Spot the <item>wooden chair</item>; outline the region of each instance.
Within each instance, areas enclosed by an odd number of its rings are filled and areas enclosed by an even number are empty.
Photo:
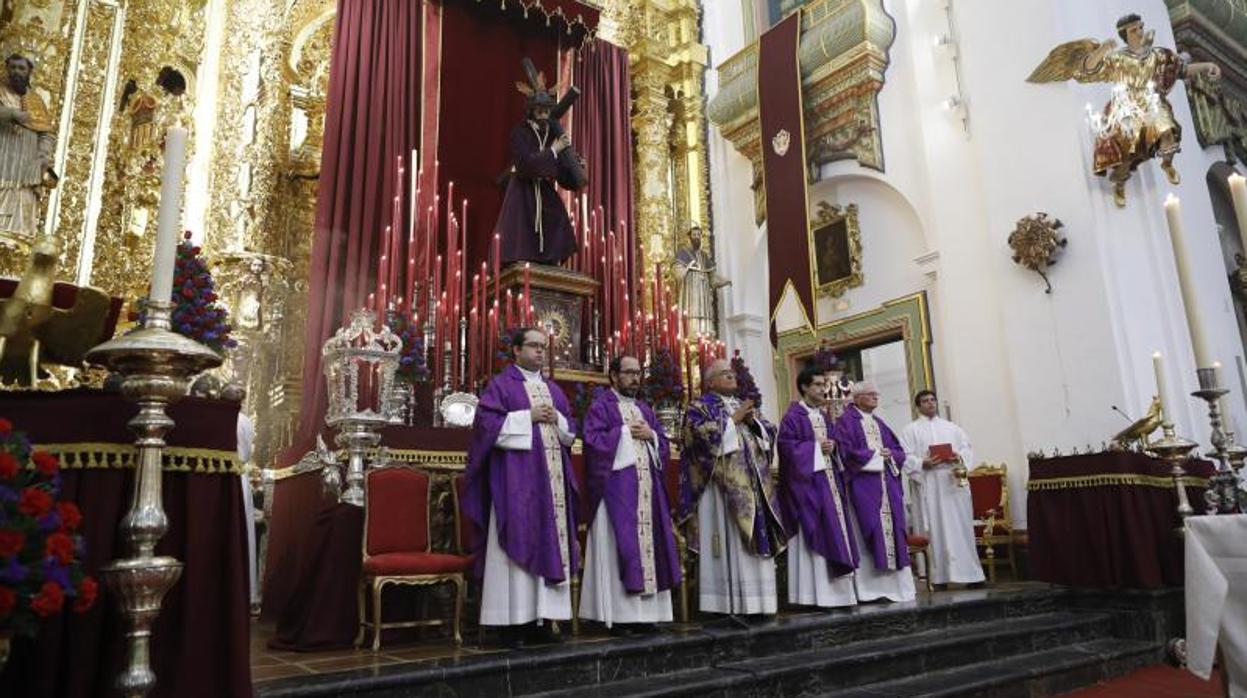
[[[429,619],[401,622],[382,623],[382,591],[388,585],[427,586],[451,583],[455,589],[453,635],[456,645],[462,644],[461,621],[465,590],[465,570],[473,563],[470,556],[432,552],[429,533],[430,499],[430,482],[428,474],[406,464],[369,469],[365,475],[365,516],[363,550],[363,569],[359,586],[359,631],[354,645],[361,647],[367,628],[373,628],[372,650],[379,651],[383,629],[444,625],[444,619]],[[461,536],[457,495],[455,501],[456,538]],[[369,590],[372,601],[372,621],[367,621],[366,604]]]
[[[931,572],[931,561],[929,549],[929,537],[919,533],[906,533],[908,551],[910,556],[913,573],[916,579],[925,583],[926,590],[930,592],[934,591],[930,576]],[[923,563],[922,572],[920,573],[916,564],[917,555],[922,555]]]
[[[996,566],[1001,563],[996,557],[997,546],[1005,546],[1010,569],[1015,580],[1017,575],[1009,502],[1007,475],[1007,465],[1003,463],[997,466],[984,463],[974,468],[968,475],[972,501],[976,544],[981,551],[979,560],[987,569],[989,580],[994,584],[996,580]]]

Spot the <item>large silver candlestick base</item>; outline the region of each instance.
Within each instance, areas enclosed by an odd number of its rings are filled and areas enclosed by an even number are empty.
[[[172,304],[152,301],[148,306],[146,327],[93,348],[86,356],[87,361],[123,375],[122,394],[139,404],[139,412],[128,424],[138,437],[136,441],[139,456],[130,508],[120,526],[128,557],[111,562],[100,571],[106,584],[116,597],[126,623],[127,662],[115,685],[122,694],[131,698],[143,697],[155,686],[156,676],[150,665],[151,628],[161,609],[163,597],[181,575],[182,563],[169,556],[155,556],[154,548],[168,528],[168,519],[162,507],[162,457],[165,433],[175,425],[164,409],[185,394],[190,377],[222,363],[222,357],[210,349],[169,329]]]
[[[1197,372],[1199,387],[1192,395],[1201,398],[1207,403],[1211,430],[1210,441],[1213,449],[1211,454],[1217,461],[1217,471],[1209,481],[1209,485],[1205,493],[1208,514],[1233,514],[1242,512],[1239,493],[1238,479],[1230,464],[1231,460],[1230,452],[1242,450],[1223,429],[1222,418],[1220,412],[1220,398],[1230,391],[1219,386],[1215,368],[1199,368]]]
[[[1170,465],[1170,474],[1173,478],[1177,499],[1177,513],[1181,521],[1194,513],[1185,488],[1184,478],[1186,474],[1182,465],[1189,457],[1191,452],[1198,447],[1196,443],[1176,435],[1173,424],[1167,420],[1162,424],[1163,438],[1152,443],[1145,450]]]
[[[380,444],[381,436],[378,430],[381,425],[356,422],[342,423],[335,437],[336,445],[347,450],[348,460],[346,474],[346,488],[340,498],[341,502],[362,507],[364,503],[364,491],[363,486],[364,472],[368,454]]]

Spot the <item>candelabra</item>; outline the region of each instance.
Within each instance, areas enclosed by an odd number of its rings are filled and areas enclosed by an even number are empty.
[[[591,366],[598,367],[602,367],[602,362],[599,332],[599,311],[595,309],[592,313],[591,321],[589,330],[588,349],[588,362]]]
[[[144,328],[102,344],[87,352],[86,360],[123,375],[122,394],[139,404],[139,413],[127,424],[137,434],[138,461],[130,508],[119,527],[128,556],[108,563],[100,572],[114,593],[126,623],[127,661],[115,685],[124,696],[137,698],[145,695],[155,686],[156,676],[150,665],[151,628],[160,611],[163,597],[179,578],[183,563],[169,556],[156,556],[153,550],[168,528],[168,519],[162,507],[162,458],[166,432],[175,425],[165,412],[167,406],[185,395],[190,377],[222,363],[222,357],[196,341],[170,331],[171,302],[150,300],[147,307],[147,319]]]
[[[1177,496],[1177,514],[1182,521],[1194,513],[1185,488],[1184,478],[1186,474],[1182,465],[1189,457],[1190,452],[1197,447],[1196,443],[1176,435],[1174,426],[1169,419],[1169,415],[1162,413],[1162,430],[1163,436],[1160,440],[1152,442],[1145,450],[1169,464]]]
[[[338,446],[346,448],[348,455],[346,487],[341,496],[342,502],[363,506],[363,477],[366,456],[380,443],[380,429],[389,424],[396,409],[393,387],[402,341],[384,324],[376,330],[374,313],[362,308],[353,313],[348,324],[340,328],[322,347],[323,364],[328,386],[328,407],[325,424],[337,430],[335,441]]]
[[[473,388],[471,384],[473,377],[468,376],[468,364],[467,335],[468,323],[466,315],[460,318],[458,327],[460,351],[457,358],[459,365],[458,375],[459,377],[459,389],[471,392]]]
[[[1239,513],[1247,508],[1247,498],[1239,491],[1237,474],[1231,466],[1232,458],[1236,458],[1241,464],[1243,447],[1234,443],[1232,435],[1223,430],[1220,402],[1221,397],[1230,391],[1219,386],[1216,368],[1198,368],[1197,373],[1199,389],[1191,394],[1204,400],[1208,405],[1208,414],[1211,428],[1210,441],[1213,450],[1211,454],[1217,461],[1217,471],[1209,481],[1209,485],[1205,493],[1208,514],[1228,514]]]

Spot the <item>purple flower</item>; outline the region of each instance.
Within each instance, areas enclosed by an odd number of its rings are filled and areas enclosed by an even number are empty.
[[[13,585],[19,583],[25,579],[29,571],[17,562],[17,555],[10,559],[8,564],[0,568],[0,581],[8,582]]]
[[[54,509],[38,521],[38,526],[43,532],[52,531],[60,527],[61,522],[60,517]]]
[[[59,563],[53,558],[49,557],[44,559],[43,568],[44,578],[55,582],[64,589],[69,590],[73,588],[71,581],[68,567]]]

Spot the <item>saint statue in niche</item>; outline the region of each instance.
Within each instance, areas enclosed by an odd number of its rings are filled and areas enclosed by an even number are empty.
[[[496,227],[500,239],[502,264],[520,261],[557,265],[576,251],[576,241],[567,210],[555,187],[556,183],[566,189],[576,191],[588,183],[584,162],[572,147],[570,138],[558,121],[579,95],[577,88],[570,88],[562,100],[558,100],[554,90],[546,87],[545,76],[526,58],[523,63],[528,81],[517,83],[517,89],[527,97],[525,119],[513,128],[510,135],[511,168],[507,175],[506,190]]]
[[[1070,79],[1085,83],[1105,82],[1114,84],[1111,98],[1100,113],[1089,113],[1088,118],[1096,138],[1093,167],[1095,175],[1106,176],[1113,182],[1115,204],[1125,207],[1125,184],[1137,166],[1158,155],[1162,158],[1160,166],[1172,184],[1179,183],[1179,176],[1171,161],[1180,148],[1181,128],[1175,119],[1167,96],[1178,79],[1190,79],[1202,73],[1215,80],[1220,77],[1220,67],[1210,62],[1195,63],[1167,48],[1153,46],[1154,31],[1145,31],[1143,21],[1138,14],[1127,14],[1116,23],[1117,34],[1125,44],[1119,48],[1116,40],[1081,39],[1056,46],[1026,80],[1033,83],[1059,82]]]

